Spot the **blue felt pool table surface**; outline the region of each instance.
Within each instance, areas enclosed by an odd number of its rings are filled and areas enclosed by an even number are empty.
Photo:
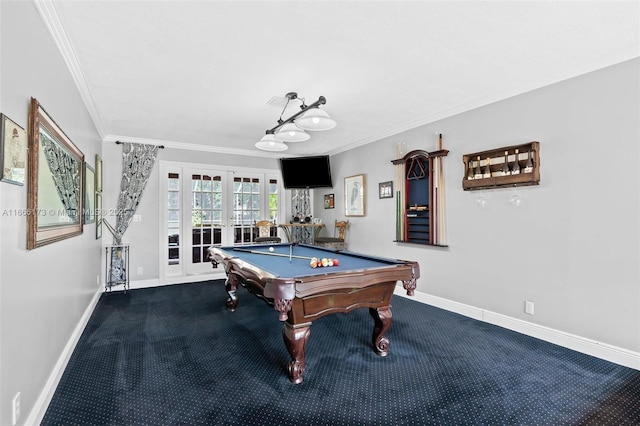
[[[336,251],[315,246],[301,245],[283,244],[235,246],[220,247],[226,252],[276,277],[293,277],[310,276],[341,272],[353,271],[391,266],[396,264],[401,265],[405,263],[400,260],[390,259],[344,251]],[[339,266],[311,268],[309,259],[304,259],[293,257],[289,259],[290,247],[292,256],[339,259]],[[274,250],[272,255],[268,250],[271,246]]]

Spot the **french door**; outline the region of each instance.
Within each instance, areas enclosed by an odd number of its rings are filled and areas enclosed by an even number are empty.
[[[278,172],[244,170],[244,171],[219,169],[205,166],[162,164],[161,169],[161,190],[164,210],[161,243],[164,247],[161,253],[161,274],[165,277],[188,276],[212,273],[212,266],[208,258],[208,248],[214,246],[251,244],[257,236],[255,221],[267,219],[277,223],[282,214],[280,210],[284,203],[281,200],[283,193]]]

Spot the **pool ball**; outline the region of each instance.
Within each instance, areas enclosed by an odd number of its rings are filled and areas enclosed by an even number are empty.
[[[269,247],[268,251],[269,249],[269,252],[274,252],[274,248],[273,247]]]

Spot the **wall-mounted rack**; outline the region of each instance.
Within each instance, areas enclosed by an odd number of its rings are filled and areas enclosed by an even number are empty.
[[[538,185],[540,181],[540,142],[535,141],[527,143],[477,152],[463,155],[464,171],[462,186],[464,190],[473,190],[534,185]],[[519,172],[512,174],[515,167]]]
[[[444,191],[444,179],[443,158],[447,156],[449,150],[441,149],[431,152],[421,150],[414,150],[391,162],[397,167],[397,186],[396,237],[395,242],[420,244],[446,247]],[[442,139],[440,139],[440,148],[442,145]]]

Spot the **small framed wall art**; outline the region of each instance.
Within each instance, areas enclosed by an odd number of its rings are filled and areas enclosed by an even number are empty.
[[[325,194],[324,197],[324,208],[327,209],[333,209],[335,205],[334,200],[334,194]]]
[[[345,216],[365,216],[366,188],[366,181],[364,173],[345,178],[345,185],[344,189],[345,197]]]
[[[388,181],[386,182],[380,182],[379,185],[379,197],[380,199],[389,198],[393,198],[393,183],[392,181]]]
[[[83,216],[84,224],[90,224],[95,222],[95,173],[93,168],[85,161],[85,171],[84,178],[85,180],[84,184],[85,196],[84,215]]]
[[[2,181],[18,185],[24,185],[27,160],[27,134],[25,130],[4,114],[0,114],[1,137],[0,144],[0,157],[2,168],[0,171],[0,177]]]

